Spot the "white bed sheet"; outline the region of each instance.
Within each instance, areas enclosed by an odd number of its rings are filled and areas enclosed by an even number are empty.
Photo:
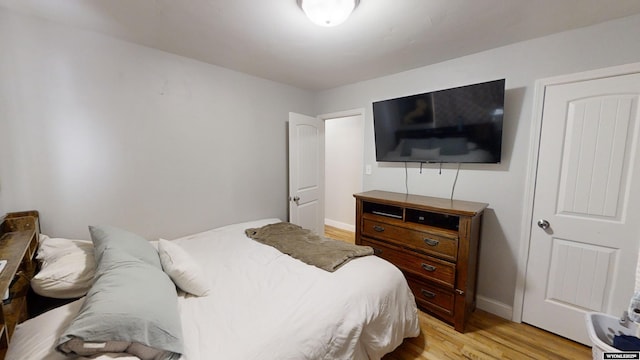
[[[276,219],[267,219],[227,226],[174,240],[199,262],[210,277],[211,289],[209,297],[197,297],[182,293],[178,299],[186,350],[183,360],[235,359],[242,360],[297,359],[378,359],[398,346],[404,338],[417,336],[420,332],[415,301],[403,275],[395,266],[375,256],[362,257],[351,261],[333,273],[307,265],[273,248],[251,240],[244,235],[244,230],[280,221]],[[70,358],[54,353],[53,346],[63,328],[61,320],[72,318],[79,307],[75,302],[25,322],[17,327],[7,355],[8,360],[29,358],[53,360]],[[24,357],[24,351],[30,351],[29,357]],[[102,359],[111,359],[115,356],[103,356]]]

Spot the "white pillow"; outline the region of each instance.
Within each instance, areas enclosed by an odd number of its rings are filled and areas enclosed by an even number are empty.
[[[36,258],[41,260],[41,270],[31,279],[31,286],[36,293],[42,296],[61,299],[76,298],[84,296],[92,285],[96,266],[94,257],[92,241],[74,240],[59,238],[50,238],[45,236],[40,238],[40,245]]]
[[[51,238],[41,233],[39,240],[39,245],[36,257],[39,260],[43,263],[53,262],[61,256],[63,255],[80,251],[89,252],[93,255],[93,243],[89,240],[75,240],[63,238]]]
[[[198,263],[182,248],[177,244],[164,239],[159,239],[158,248],[161,264],[164,271],[171,278],[178,288],[188,293],[198,296],[203,296],[208,295],[210,288],[209,282]]]

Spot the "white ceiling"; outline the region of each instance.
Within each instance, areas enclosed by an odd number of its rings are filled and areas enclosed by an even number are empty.
[[[636,0],[362,0],[347,23],[331,28],[319,27],[309,22],[294,0],[0,0],[0,5],[24,13],[86,29],[264,78],[311,90],[322,90],[415,68],[516,42],[640,13],[640,1]]]

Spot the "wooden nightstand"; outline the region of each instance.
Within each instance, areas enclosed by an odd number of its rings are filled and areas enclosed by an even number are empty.
[[[0,259],[7,260],[7,264],[0,274],[0,296],[4,298],[7,293],[9,298],[2,302],[2,310],[0,314],[0,359],[3,359],[7,348],[16,325],[28,318],[27,295],[31,280],[36,270],[35,255],[38,246],[39,228],[39,215],[37,211],[27,211],[23,212],[9,213],[0,218]]]

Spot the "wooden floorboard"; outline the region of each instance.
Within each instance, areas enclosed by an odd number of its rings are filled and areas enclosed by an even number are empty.
[[[565,359],[569,360],[591,359],[591,348],[526,324],[513,322],[481,310],[476,310],[471,316],[467,324],[465,333],[456,332],[451,326],[419,310],[419,318],[421,333],[418,337],[406,339],[396,350],[385,356],[382,360],[408,360],[473,359],[477,360],[500,359]],[[354,233],[332,227],[325,226],[325,237],[354,243],[355,237]]]
[[[334,227],[329,226],[325,226],[325,237],[333,239],[340,240],[352,243],[355,243],[355,233],[345,230]]]

